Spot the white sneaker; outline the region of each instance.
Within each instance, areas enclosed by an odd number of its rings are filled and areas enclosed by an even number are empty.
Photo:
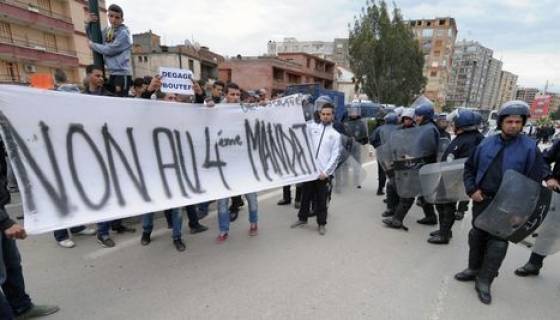
[[[87,227],[83,230],[77,233],[79,235],[85,235],[89,236],[96,235],[97,231],[96,229]]]
[[[68,248],[72,248],[76,245],[75,244],[71,239],[66,239],[59,242],[58,243],[61,247]]]

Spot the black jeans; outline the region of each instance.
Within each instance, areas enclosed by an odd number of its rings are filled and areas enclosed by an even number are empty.
[[[318,225],[327,225],[327,199],[329,191],[329,187],[330,179],[321,180],[317,179],[312,181],[305,182],[302,187],[302,197],[301,206],[298,215],[299,221],[307,221],[309,214],[310,203],[313,201],[313,209],[316,216]]]
[[[385,171],[382,168],[379,162],[378,163],[378,190],[383,190],[386,184],[387,178]]]
[[[1,231],[0,245],[1,249],[0,266],[0,283],[2,283],[2,292],[0,292],[0,319],[12,319],[16,316],[21,314],[31,308],[32,304],[31,300],[25,291],[25,286],[21,261],[21,257],[17,248],[15,240],[9,239]]]
[[[291,185],[288,185],[283,187],[283,200],[287,201],[291,201]],[[301,201],[301,190],[302,188],[300,186],[296,185],[296,189],[295,200],[297,202]]]
[[[132,84],[132,78],[129,74],[128,76],[122,75],[110,75],[108,84],[109,84],[110,89],[115,96],[120,97],[128,97],[129,91]]]

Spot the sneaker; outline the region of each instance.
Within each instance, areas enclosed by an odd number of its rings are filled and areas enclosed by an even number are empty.
[[[308,224],[307,223],[307,221],[297,220],[299,221],[297,221],[290,226],[290,228],[294,228]]]
[[[59,311],[60,309],[58,306],[54,305],[32,305],[28,310],[21,314],[17,316],[16,315],[16,320],[22,320],[35,318],[47,316],[55,313]]]
[[[197,226],[193,227],[190,228],[190,232],[191,234],[195,234],[203,232],[208,230],[208,227],[204,226],[205,225],[198,224]]]
[[[222,243],[226,241],[228,237],[228,233],[220,233],[216,239],[217,244],[218,243]]]
[[[83,230],[75,234],[80,235],[92,236],[94,235],[98,232],[97,231],[96,229],[87,227]]]
[[[176,239],[172,241],[177,251],[182,252],[186,250],[186,247],[182,239]]]
[[[325,235],[326,233],[326,227],[324,225],[320,225],[318,228],[318,233],[321,235]]]
[[[121,225],[116,228],[113,228],[113,232],[114,231],[120,234],[123,233],[128,232],[132,233],[136,232],[136,229],[131,227],[128,227],[124,225]]]
[[[148,232],[143,232],[141,238],[141,245],[146,246],[146,245],[150,244],[151,240],[151,234]]]
[[[250,226],[249,232],[249,236],[256,236],[258,233],[258,228],[256,223],[252,223]]]
[[[66,239],[58,242],[59,246],[66,248],[72,248],[76,245],[75,244],[71,239]]]
[[[115,246],[115,242],[108,236],[102,236],[98,235],[97,238],[97,242],[101,244],[103,247],[107,248],[111,248]]]

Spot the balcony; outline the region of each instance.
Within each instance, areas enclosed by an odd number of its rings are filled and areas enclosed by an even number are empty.
[[[40,26],[53,31],[57,31],[65,33],[73,33],[74,29],[72,21],[70,17],[64,15],[40,8],[40,7],[16,0],[0,0],[0,19],[18,24]]]
[[[18,60],[35,61],[39,61],[45,64],[53,64],[69,66],[79,66],[79,61],[75,51],[67,50],[51,47],[43,43],[34,42],[27,39],[14,37],[10,38],[0,37],[0,56]]]

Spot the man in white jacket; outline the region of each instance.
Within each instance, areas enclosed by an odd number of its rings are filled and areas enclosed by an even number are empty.
[[[323,235],[327,232],[325,226],[327,222],[327,198],[330,180],[337,166],[341,145],[341,136],[333,127],[334,105],[331,99],[326,96],[320,96],[316,102],[316,109],[319,110],[320,122],[316,123],[311,120],[308,124],[308,131],[311,138],[316,164],[319,171],[319,175],[318,179],[304,183],[302,189],[302,201],[300,209],[298,213],[298,221],[291,226],[293,228],[307,224],[307,220],[309,215],[310,202],[313,201],[313,208],[317,218],[318,228],[319,234]]]

